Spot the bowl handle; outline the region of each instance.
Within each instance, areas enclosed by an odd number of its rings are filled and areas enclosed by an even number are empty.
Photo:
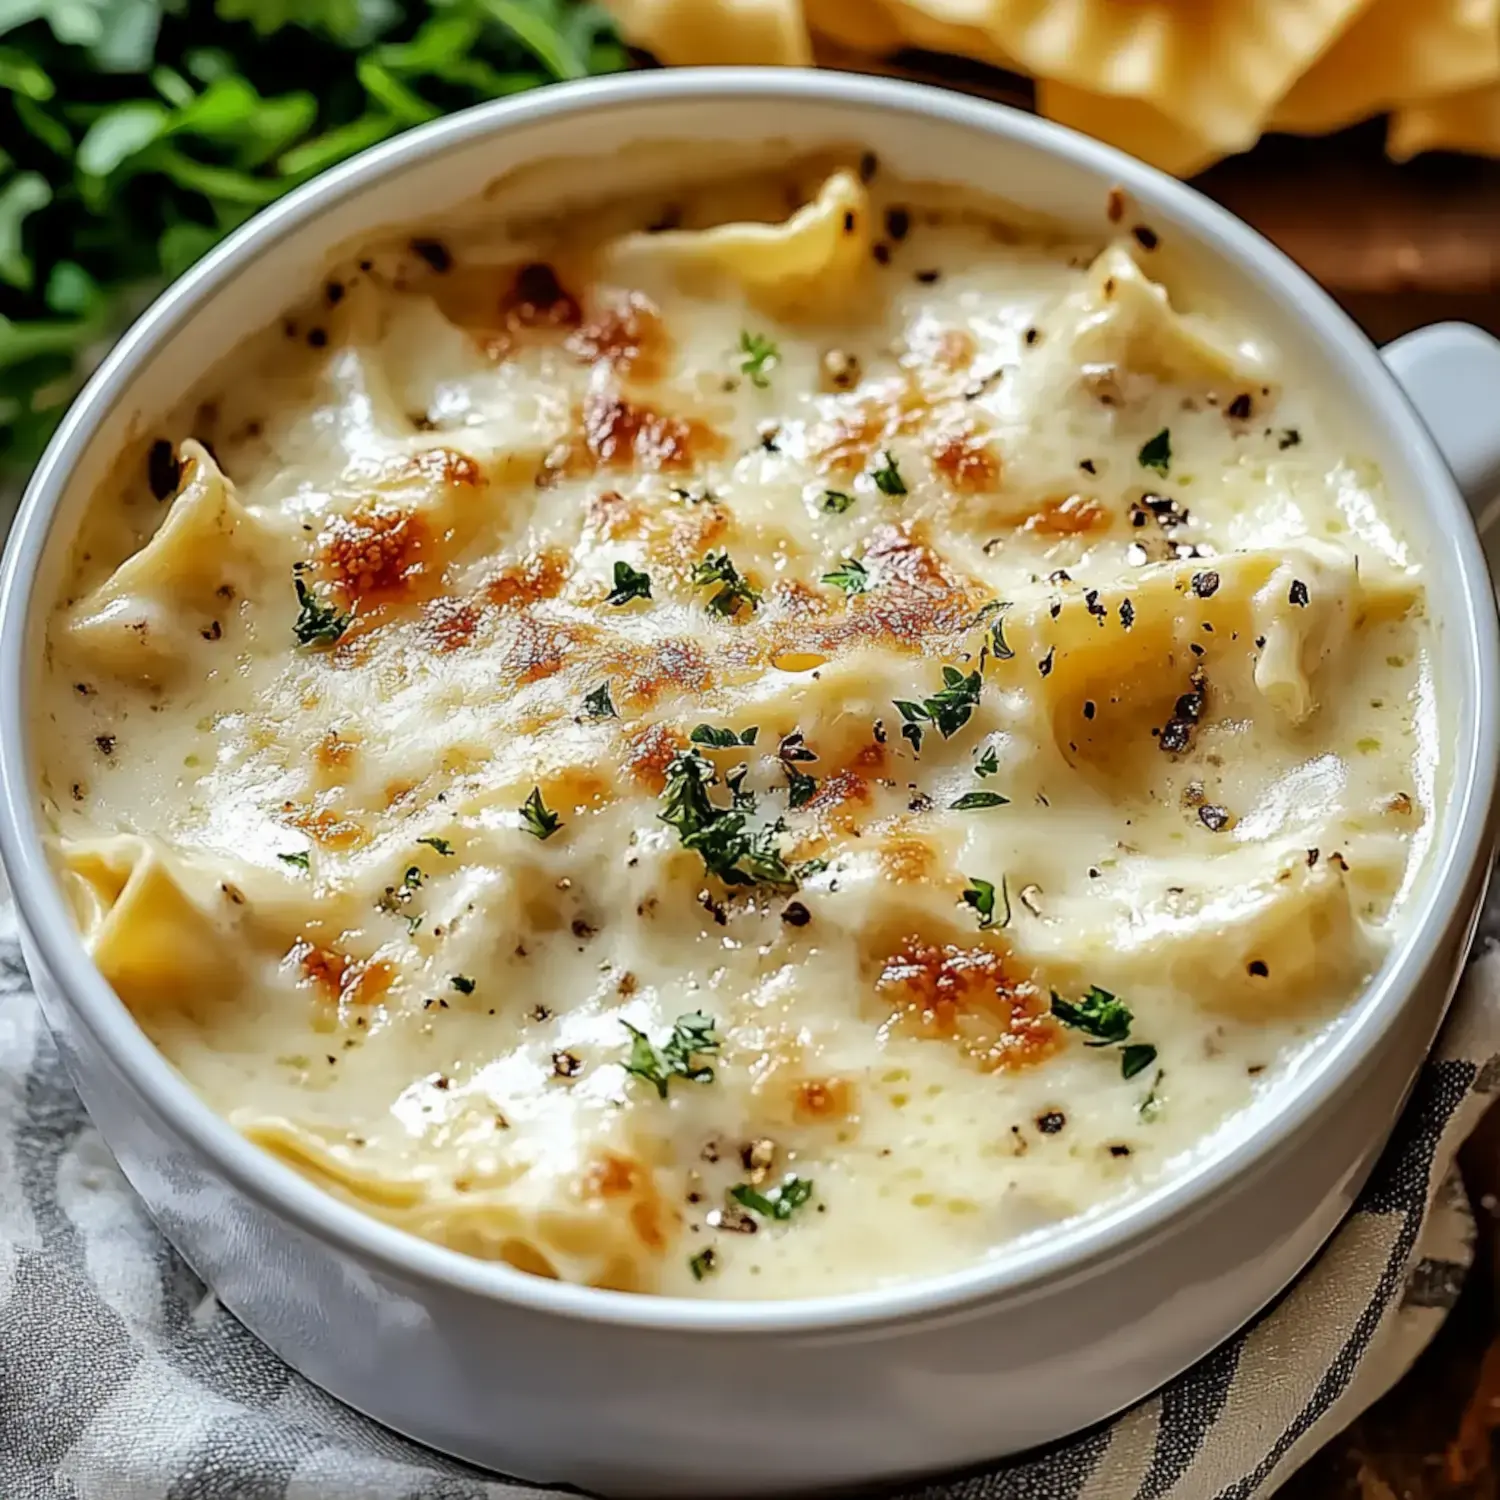
[[[1473,325],[1451,321],[1426,327],[1403,336],[1382,349],[1381,354],[1436,441],[1470,507],[1493,563],[1500,557],[1500,341]]]

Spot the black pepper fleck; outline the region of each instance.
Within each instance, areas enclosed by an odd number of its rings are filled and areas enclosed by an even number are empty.
[[[1232,420],[1241,421],[1248,420],[1252,414],[1253,405],[1251,396],[1247,393],[1241,393],[1232,400],[1226,409],[1227,414]]]
[[[940,270],[933,268],[917,270],[914,274],[914,278],[919,284],[928,285],[936,283],[940,278],[941,274]]]
[[[175,494],[181,478],[181,464],[170,441],[158,438],[152,445],[148,453],[147,468],[149,486],[156,499],[164,500]]]
[[[1159,246],[1159,235],[1147,225],[1137,225],[1132,228],[1132,235],[1144,250],[1153,251]]]
[[[1050,1135],[1058,1133],[1063,1129],[1066,1123],[1066,1117],[1061,1111],[1053,1110],[1048,1110],[1038,1116],[1035,1123],[1042,1133]]]
[[[583,1062],[574,1054],[567,1051],[557,1051],[552,1054],[552,1062],[555,1075],[566,1078],[575,1077],[581,1070]]]
[[[1288,598],[1290,603],[1295,606],[1305,607],[1309,604],[1310,596],[1306,584],[1300,580],[1294,580],[1290,588]]]
[[[411,250],[435,272],[441,274],[451,269],[453,262],[452,254],[441,241],[425,238],[414,238],[410,245]]]
[[[794,927],[803,927],[811,921],[811,914],[806,906],[802,902],[793,901],[784,908],[781,914],[781,920]]]
[[[1044,678],[1048,677],[1053,669],[1055,648],[1049,647],[1048,651],[1038,664],[1039,675]]]
[[[1257,959],[1249,962],[1246,969],[1251,976],[1262,978],[1268,977],[1269,973],[1268,965],[1264,961]]]
[[[1197,596],[1206,599],[1212,597],[1217,591],[1220,585],[1220,574],[1214,570],[1195,574],[1191,581],[1192,592]]]

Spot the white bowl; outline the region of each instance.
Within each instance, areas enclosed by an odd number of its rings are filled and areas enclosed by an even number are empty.
[[[167,292],[130,331],[81,395],[35,473],[5,556],[0,614],[0,845],[21,912],[24,948],[47,1019],[94,1121],[163,1230],[234,1313],[300,1372],[353,1406],[434,1447],[517,1475],[625,1494],[704,1496],[797,1491],[972,1465],[1079,1430],[1137,1400],[1205,1354],[1286,1287],[1340,1221],[1384,1142],[1453,991],[1492,861],[1500,666],[1492,586],[1465,502],[1433,439],[1376,350],[1311,281],[1251,230],[1195,193],[1116,152],[1028,116],[969,98],[885,80],[789,71],[658,72],[553,88],[433,123],[365,154],[265,210]],[[1313,1058],[1236,1122],[1191,1169],[1108,1211],[968,1270],[878,1292],[766,1305],[639,1297],[540,1280],[411,1238],[332,1199],[238,1135],[203,1103],[155,1050],[89,961],[44,855],[26,723],[45,616],[81,509],[123,442],[186,395],[229,350],[311,287],[333,248],[403,221],[434,220],[527,160],[600,156],[641,141],[750,142],[773,138],[795,151],[830,142],[868,145],[899,175],[962,183],[1100,230],[1107,189],[1118,183],[1205,266],[1361,433],[1428,568],[1443,743],[1434,841],[1389,960]],[[1447,328],[1404,340],[1395,357],[1463,475],[1476,486],[1500,453],[1488,415],[1500,394],[1500,348],[1473,330]]]

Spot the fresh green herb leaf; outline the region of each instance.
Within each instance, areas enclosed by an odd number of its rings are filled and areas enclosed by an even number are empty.
[[[938,693],[920,703],[904,700],[892,700],[903,719],[902,735],[910,741],[916,750],[920,750],[923,723],[932,723],[945,739],[950,738],[968,721],[979,701],[982,683],[981,675],[977,670],[967,676],[952,666],[944,666],[944,686]]]
[[[706,1247],[689,1259],[689,1267],[695,1281],[701,1281],[715,1269],[717,1262],[717,1256],[715,1250],[711,1247]]]
[[[726,552],[708,553],[692,570],[691,581],[697,587],[719,586],[706,607],[713,613],[727,617],[733,616],[745,605],[753,612],[760,604],[762,595],[743,578]]]
[[[814,777],[800,771],[793,765],[783,761],[783,768],[788,778],[789,808],[794,810],[803,807],[817,794],[817,782]]]
[[[964,794],[949,804],[951,810],[969,811],[1008,805],[1010,799],[1000,794],[991,791],[975,790]]]
[[[296,577],[294,582],[300,610],[292,631],[300,645],[332,644],[338,641],[348,628],[353,615],[339,613],[333,606],[320,603],[301,577]]]
[[[287,864],[305,870],[310,870],[310,855],[306,850],[292,853],[278,853],[278,859]]]
[[[1139,1106],[1139,1114],[1142,1121],[1151,1122],[1159,1115],[1163,1102],[1159,1092],[1164,1076],[1164,1070],[1159,1068],[1156,1073],[1148,1093]]]
[[[1121,1057],[1123,1079],[1131,1079],[1151,1065],[1157,1058],[1157,1049],[1151,1044],[1131,1044],[1123,1047]]]
[[[439,854],[445,856],[452,856],[453,850],[451,843],[447,840],[440,837],[433,836],[416,839],[417,843],[432,848]]]
[[[831,514],[842,514],[848,511],[855,503],[855,496],[848,493],[825,488],[820,506],[822,511]]]
[[[870,472],[878,491],[889,497],[900,497],[908,494],[908,488],[901,475],[896,461],[889,451],[885,450],[882,454],[882,464]]]
[[[737,732],[731,728],[699,724],[691,731],[690,738],[691,743],[717,749],[730,749],[754,745],[758,734],[758,726],[752,726],[741,732]]]
[[[1164,477],[1169,473],[1172,455],[1170,436],[1170,429],[1164,428],[1141,448],[1138,455],[1138,461],[1142,467],[1153,470]]]
[[[1129,1036],[1133,1018],[1131,1010],[1113,994],[1097,986],[1090,986],[1081,1001],[1076,1004],[1066,1001],[1053,990],[1051,997],[1051,1011],[1064,1025],[1081,1031],[1093,1039],[1088,1045],[1101,1046],[1125,1042]]]
[[[652,599],[651,580],[647,573],[636,570],[625,560],[617,560],[613,566],[613,589],[605,601],[612,606],[621,606],[636,599]]]
[[[996,890],[995,884],[971,875],[968,879],[970,883],[962,892],[962,900],[974,909],[978,915],[978,925],[982,930],[994,926],[994,917]]]
[[[476,986],[476,982],[473,978],[463,975],[455,975],[450,977],[450,983],[452,988],[459,993],[467,995],[474,993]]]
[[[972,622],[973,627],[989,623],[989,638],[987,644],[989,652],[997,661],[1010,660],[1016,655],[1004,637],[1004,615],[1012,607],[1010,601],[992,601],[980,609]]]
[[[754,800],[741,792],[738,778],[728,783],[733,797],[732,807],[715,805],[708,791],[717,778],[713,764],[696,749],[676,754],[666,770],[659,818],[677,831],[683,846],[699,854],[708,872],[729,886],[767,885],[778,888],[794,888],[799,876],[788,867],[779,847],[782,825],[778,822],[754,830],[749,826],[748,815]]]
[[[519,810],[525,830],[543,842],[558,831],[562,822],[560,815],[546,808],[539,787],[535,787]]]
[[[675,1021],[669,1039],[658,1047],[645,1033],[627,1022],[622,1022],[632,1039],[630,1054],[623,1066],[627,1072],[653,1085],[662,1099],[667,1098],[670,1078],[679,1077],[691,1082],[706,1083],[713,1081],[714,1071],[711,1066],[694,1062],[695,1056],[716,1054],[722,1044],[712,1018],[698,1011],[682,1015]]]
[[[744,357],[740,366],[742,372],[748,375],[753,385],[763,389],[769,386],[767,370],[779,363],[779,351],[776,344],[766,337],[744,330],[740,334],[739,348]]]
[[[783,1221],[788,1219],[811,1198],[813,1191],[812,1181],[789,1174],[779,1186],[764,1195],[748,1184],[738,1184],[730,1188],[730,1196],[741,1206],[766,1218]]]
[[[976,774],[982,779],[998,773],[998,761],[996,748],[991,744],[974,766]]]
[[[610,695],[609,683],[607,681],[585,696],[583,703],[586,714],[592,718],[619,717]]]
[[[869,574],[863,563],[853,558],[845,558],[837,569],[823,575],[820,581],[840,589],[847,595],[868,592]]]

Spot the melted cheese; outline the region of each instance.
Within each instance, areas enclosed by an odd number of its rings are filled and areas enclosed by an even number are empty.
[[[595,1285],[697,1295],[784,1297],[846,1290],[965,1265],[1169,1175],[1297,1061],[1378,965],[1425,839],[1435,768],[1423,587],[1371,466],[1267,342],[1190,288],[1154,280],[1171,247],[1023,235],[951,194],[793,170],[679,202],[663,227],[658,204],[377,247],[349,264],[121,469],[93,506],[51,621],[36,756],[59,862],[96,960],[151,1037],[210,1102],[263,1147],[369,1212],[468,1253]]]

